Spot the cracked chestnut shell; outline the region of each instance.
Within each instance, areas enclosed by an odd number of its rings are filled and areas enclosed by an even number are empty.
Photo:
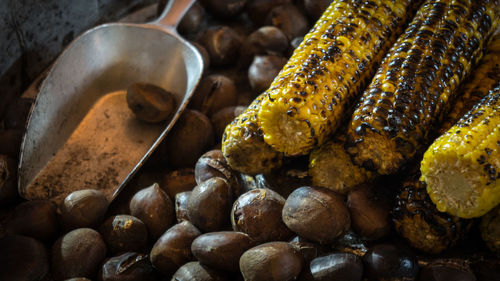
[[[229,65],[234,63],[238,57],[239,50],[241,45],[241,40],[238,34],[233,29],[228,26],[217,26],[207,29],[207,30],[200,39],[199,41],[207,50],[210,56],[210,60],[213,65],[218,66]]]
[[[174,113],[176,106],[175,98],[173,94],[158,86],[149,83],[140,82],[130,85],[127,89],[126,99],[129,107],[138,119],[152,123],[157,123],[168,119]]]
[[[218,74],[212,74],[202,79],[194,94],[190,104],[190,107],[199,111],[208,116],[212,116],[216,112],[228,106],[234,106],[237,102],[237,96],[236,87],[232,79],[231,79],[226,76]]]
[[[104,239],[108,248],[111,253],[117,253],[129,251],[140,252],[146,249],[148,238],[148,234],[146,226],[142,221],[135,217],[130,215],[117,215],[109,218],[99,227],[99,231]]]
[[[104,281],[132,281],[136,280],[147,281],[156,281],[155,271],[150,262],[148,255],[131,252],[127,252],[120,255],[109,258],[103,265],[99,275],[99,280]]]
[[[195,166],[195,178],[197,183],[200,184],[207,180],[211,178],[218,177],[225,179],[233,192],[233,198],[237,197],[241,194],[239,185],[238,174],[235,170],[231,169],[223,155],[222,151],[219,149],[215,149],[207,152],[200,157],[197,162]]]

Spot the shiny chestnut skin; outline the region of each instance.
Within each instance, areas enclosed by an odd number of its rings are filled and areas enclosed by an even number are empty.
[[[71,231],[59,238],[52,247],[51,263],[53,276],[58,280],[76,277],[82,277],[93,278],[98,271],[100,265],[105,258],[107,250],[106,245],[101,235],[95,230],[88,228],[80,228]]]
[[[295,236],[288,242],[301,252],[302,255],[304,260],[308,265],[311,260],[312,260],[320,256],[322,256],[326,254],[331,251],[329,247],[310,241],[304,238],[299,236]]]
[[[229,166],[220,149],[214,149],[207,152],[200,157],[197,162],[195,166],[195,178],[197,183],[200,184],[205,181],[211,178],[215,177],[219,177],[225,179],[229,185],[232,191],[233,197],[235,198],[239,196],[241,192],[240,190],[238,173]]]
[[[165,192],[161,189],[157,183],[154,184],[137,192],[132,198],[129,204],[130,212],[131,215],[141,220],[146,226],[152,242],[154,241],[162,235],[168,228],[174,224],[174,206],[171,200]]]
[[[335,280],[343,280],[358,281],[362,280],[363,272],[363,264],[361,258],[351,253],[334,253],[316,258],[310,262],[309,269],[314,280],[320,281]]]
[[[389,234],[392,228],[390,217],[391,206],[389,198],[381,192],[377,191],[377,187],[369,184],[363,184],[356,187],[347,194],[347,206],[351,215],[351,226],[356,233],[365,238],[374,240],[385,236]]]
[[[421,270],[419,276],[418,281],[451,281],[449,280],[458,281],[475,281],[477,280],[474,274],[467,263],[457,261],[449,260],[437,260],[425,266]]]
[[[224,271],[239,272],[239,261],[242,254],[254,245],[254,243],[250,237],[245,233],[232,231],[220,231],[218,232],[212,232],[203,234],[197,237],[193,242],[191,246],[191,250],[193,254],[201,263],[216,269],[219,269]]]
[[[262,243],[272,241],[281,241],[290,239],[294,233],[282,222],[281,215],[285,202],[284,198],[273,190],[268,189],[258,188],[247,192],[241,195],[234,203],[231,212],[231,223],[234,231],[240,231],[247,234],[258,243]]]
[[[278,242],[269,242],[254,247],[244,252],[239,261],[241,273],[246,281],[258,281],[265,280],[280,281],[293,280],[299,275],[302,269],[304,262],[300,253],[297,249],[287,242],[276,241]]]
[[[150,260],[153,266],[164,275],[169,275],[175,272],[179,267],[188,262],[194,260],[191,250],[191,245],[194,239],[202,234],[190,221],[184,221],[177,224],[168,229],[156,242],[152,248],[150,254]]]
[[[16,184],[17,176],[16,161],[12,158],[6,155],[0,154],[0,204],[5,205],[14,203],[18,196],[17,183]]]
[[[199,85],[194,92],[193,97],[190,103],[190,107],[210,116],[224,107],[237,105],[237,94],[236,87],[232,79],[226,76],[218,74],[213,74],[205,77],[201,80]]]
[[[40,242],[32,238],[25,236],[10,234],[8,234],[0,238],[0,280],[40,280],[48,273],[49,269],[48,253],[44,245]]]
[[[350,215],[345,205],[343,196],[331,190],[325,188],[310,186],[306,186],[295,189],[288,197],[284,205],[282,214],[284,223],[294,232],[312,241],[322,244],[328,244],[332,242],[347,231],[350,227]]]
[[[201,263],[196,261],[192,261],[185,264],[178,268],[178,269],[173,275],[171,281],[190,281],[194,280],[199,281],[227,281],[234,280],[221,271],[202,265]]]
[[[189,217],[188,213],[187,204],[189,200],[190,194],[191,196],[192,191],[184,191],[186,192],[181,192],[175,195],[175,211],[178,224],[184,220],[185,220],[189,221]]]
[[[155,271],[150,262],[148,255],[131,252],[127,252],[120,255],[112,257],[105,261],[99,274],[99,281],[132,281],[136,280],[147,281],[155,281],[156,279]]]
[[[194,188],[188,200],[187,207],[189,220],[198,228],[203,232],[217,231],[221,230],[230,225],[230,218],[229,216],[233,199],[231,187],[225,179],[218,177],[214,177],[203,182]]]
[[[236,16],[242,12],[248,0],[200,0],[203,6],[212,14],[219,18],[231,19]]]
[[[138,119],[152,123],[159,123],[171,117],[175,110],[176,106],[176,101],[174,95],[170,92],[156,85],[142,82],[138,82],[131,85],[127,88],[126,100],[129,107]]]
[[[277,6],[272,9],[267,16],[266,21],[267,25],[272,25],[282,30],[289,40],[299,36],[304,36],[308,32],[309,28],[309,23],[307,18],[302,11],[292,4],[285,4],[283,5]]]
[[[193,167],[197,160],[208,148],[213,146],[214,140],[213,126],[207,116],[199,111],[186,109],[183,113],[166,138],[163,144],[165,145],[164,150],[165,162],[173,168],[189,168]]]
[[[212,65],[217,66],[223,66],[233,64],[236,60],[238,56],[239,51],[241,44],[241,39],[236,31],[234,31],[231,27],[227,26],[217,26],[208,28],[206,32],[202,35],[199,41],[207,50],[210,56],[210,60]]]
[[[288,60],[284,57],[272,55],[266,55],[262,56],[258,55],[259,56],[255,56],[249,68],[248,73],[248,78],[251,86],[254,91],[259,93],[265,90],[269,87],[271,83],[277,75],[281,70]]]
[[[393,281],[404,280],[415,280],[420,270],[416,256],[411,250],[404,245],[396,244],[379,244],[370,248],[363,258],[364,267],[366,276],[368,276],[373,279]]]
[[[117,215],[110,217],[103,222],[99,228],[99,231],[107,245],[110,253],[114,254],[128,251],[141,252],[146,249],[148,241],[148,233],[146,225],[139,219],[130,215]]]
[[[43,241],[50,241],[56,238],[59,228],[57,218],[57,213],[55,204],[53,202],[46,200],[36,200],[32,201],[26,201],[16,206],[7,223],[6,227],[8,232],[31,237]]]
[[[178,28],[179,33],[183,34],[192,33],[198,31],[202,23],[204,16],[205,12],[203,7],[197,2],[195,2],[188,10],[179,23]]]
[[[193,168],[183,168],[168,172],[163,178],[161,183],[161,187],[168,195],[171,199],[175,199],[176,194],[186,191],[191,191],[197,184],[195,177]]]
[[[91,189],[77,190],[69,194],[60,205],[61,216],[63,223],[67,229],[71,229],[87,227],[91,228],[99,225],[104,217],[109,204],[103,192],[99,190]]]

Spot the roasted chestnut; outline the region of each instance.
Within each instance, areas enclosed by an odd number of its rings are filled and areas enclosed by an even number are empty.
[[[237,32],[228,26],[217,26],[215,27],[208,28],[199,41],[207,50],[210,56],[210,60],[212,64],[218,66],[227,65],[231,64],[235,62],[238,56],[239,51],[241,44],[241,40]]]
[[[205,232],[216,231],[222,230],[226,226],[230,226],[230,218],[229,216],[233,197],[231,188],[226,180],[222,178],[214,177],[203,182],[194,188],[188,200],[187,207],[189,219],[196,227]]]
[[[189,222],[189,217],[188,213],[187,204],[192,191],[184,191],[186,192],[181,192],[175,195],[175,211],[178,224],[184,220],[188,220]]]
[[[417,259],[414,253],[412,253],[410,249],[403,245],[389,244],[379,244],[370,248],[367,253],[363,257],[363,261],[366,275],[373,279],[397,281],[400,280],[415,280],[419,272],[419,267]]]
[[[307,18],[302,11],[299,10],[295,5],[291,4],[285,4],[273,8],[267,16],[266,20],[266,24],[275,26],[283,31],[286,35],[289,40],[299,36],[304,36],[307,32],[309,28],[309,23]]]
[[[109,204],[103,192],[99,190],[89,189],[75,191],[66,196],[66,197],[60,206],[61,216],[63,223],[67,229],[71,229],[87,227],[91,228],[99,225],[107,210]]]
[[[363,264],[361,258],[351,253],[334,253],[323,256],[313,259],[310,263],[310,270],[313,280],[321,281],[334,280],[344,280],[361,281],[363,274]]]
[[[46,276],[49,270],[49,266],[48,255],[44,245],[33,238],[19,235],[8,234],[0,238],[0,280],[42,280],[44,276]]]
[[[162,235],[174,222],[174,207],[172,201],[164,191],[160,189],[158,184],[154,183],[153,185],[137,192],[132,198],[129,205],[130,207],[130,214],[139,219],[145,224],[152,241],[154,241]]]
[[[235,117],[241,114],[246,108],[245,106],[229,106],[224,108],[223,108],[216,112],[211,116],[211,121],[214,127],[215,135],[216,140],[221,141],[223,133],[227,125],[233,121]]]
[[[127,88],[126,100],[129,107],[138,119],[148,122],[155,123],[161,122],[168,119],[173,114],[176,107],[176,101],[173,94],[158,86],[148,83],[139,82],[131,85]]]
[[[179,267],[187,262],[194,260],[194,258],[191,252],[191,245],[194,239],[200,235],[201,233],[195,226],[188,221],[184,221],[173,226],[164,233],[157,241],[152,248],[150,255],[150,260],[154,267],[162,273],[162,274],[169,275],[175,272]]]
[[[185,264],[180,267],[174,274],[171,280],[174,281],[189,281],[193,280],[202,281],[227,281],[232,280],[222,272],[210,268],[201,264],[200,262],[193,261]]]
[[[169,172],[164,176],[161,184],[161,188],[166,192],[171,199],[175,199],[177,193],[180,193],[186,191],[191,191],[197,184],[195,179],[194,170],[193,168],[181,168],[183,169],[174,170]]]
[[[148,242],[148,234],[146,226],[143,222],[134,216],[126,215],[117,215],[109,218],[99,227],[99,231],[107,245],[110,252],[114,254],[117,253],[129,251],[137,252],[141,252],[145,250]]]
[[[51,201],[45,200],[35,200],[33,201],[26,201],[16,206],[10,218],[7,223],[7,231],[17,234],[31,237],[43,241],[48,241],[57,237],[58,227],[56,207]]]
[[[237,96],[236,87],[231,79],[226,76],[218,74],[212,74],[202,79],[194,94],[190,104],[191,108],[198,110],[209,117],[224,107],[237,105]]]
[[[95,230],[88,228],[80,228],[71,231],[59,238],[52,247],[51,263],[52,267],[52,273],[57,280],[79,277],[93,278],[96,274],[100,266],[106,255],[106,245],[101,235]]]
[[[243,54],[250,56],[259,55],[284,55],[287,50],[289,45],[289,41],[287,37],[282,30],[274,26],[263,26],[253,32],[246,38],[245,42],[242,47],[243,49]]]
[[[247,0],[199,0],[202,4],[209,12],[218,17],[228,19],[232,18],[241,13],[245,6]]]
[[[284,4],[291,3],[292,0],[250,0],[247,4],[245,9],[248,15],[252,22],[259,26],[263,25],[265,23],[266,17],[271,10],[275,7]]]
[[[273,190],[260,188],[248,191],[240,196],[234,203],[231,212],[231,222],[234,231],[240,231],[247,234],[258,243],[273,241],[281,241],[290,239],[293,235],[292,231],[283,223],[281,216],[285,199]]]
[[[449,280],[458,281],[475,281],[477,280],[475,276],[472,272],[468,264],[464,262],[449,260],[437,260],[429,264],[422,268],[420,272],[418,280],[421,281],[451,281]]]
[[[315,21],[319,18],[333,1],[334,0],[304,0],[304,5],[307,12],[310,17]]]
[[[202,6],[197,2],[195,2],[188,10],[179,23],[178,28],[179,33],[183,34],[196,32],[200,27],[203,20],[204,14],[205,12]]]
[[[243,276],[246,281],[256,281],[267,280],[278,281],[294,280],[298,276],[302,269],[304,263],[301,255],[299,251],[289,243],[280,241],[276,242],[270,242],[259,245],[244,252],[240,259],[240,269]]]
[[[265,90],[269,87],[271,83],[286,63],[287,59],[284,57],[272,55],[258,56],[260,55],[254,57],[254,59],[249,68],[248,73],[248,78],[251,86],[253,90],[259,93]]]
[[[133,252],[127,252],[117,256],[109,258],[103,265],[99,276],[99,280],[104,281],[132,281],[136,280],[147,281],[156,281],[155,271],[150,262],[148,255],[140,254]]]
[[[283,208],[283,221],[290,229],[299,235],[321,244],[328,244],[332,242],[347,231],[350,227],[350,215],[345,205],[344,198],[339,194],[325,188],[304,186],[293,191],[287,198]]]
[[[220,270],[226,271],[239,272],[239,261],[242,254],[247,250],[252,247],[254,243],[248,235],[242,232],[226,231],[222,231],[220,232],[212,232],[203,234],[197,237],[193,242],[191,246],[191,250],[193,254],[201,263]]]
[[[241,192],[239,186],[238,173],[229,166],[220,149],[215,149],[207,152],[200,157],[195,166],[195,178],[197,183],[200,184],[205,181],[211,178],[216,177],[224,178],[228,183],[232,191],[234,198],[239,196]]]

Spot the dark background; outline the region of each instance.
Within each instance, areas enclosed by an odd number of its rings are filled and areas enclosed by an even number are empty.
[[[156,2],[156,0],[0,0],[0,121],[2,118],[8,105],[18,98],[31,82],[43,72],[57,56],[65,46],[81,33],[94,26],[102,23],[116,21],[125,15],[131,12]]]

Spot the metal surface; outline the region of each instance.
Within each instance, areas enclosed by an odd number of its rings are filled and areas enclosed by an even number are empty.
[[[202,58],[195,48],[180,37],[175,30],[179,20],[195,0],[176,0],[169,3],[159,20],[146,24],[130,24],[118,23],[102,25],[88,31],[72,42],[56,61],[42,85],[30,116],[21,150],[19,169],[19,193],[26,199],[49,199],[60,201],[70,192],[86,188],[101,189],[111,201],[149,156],[170,130],[189,100],[201,76],[203,67]],[[121,92],[131,84],[138,81],[154,83],[176,94],[177,112],[168,124],[154,126],[143,123],[141,127],[130,115],[125,114],[128,109]]]

